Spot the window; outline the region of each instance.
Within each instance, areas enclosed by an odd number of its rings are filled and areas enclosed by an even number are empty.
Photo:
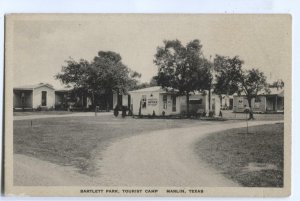
[[[212,98],[212,109],[214,112],[215,108],[215,98]]]
[[[175,112],[176,112],[176,96],[172,96],[172,111]]]
[[[47,104],[47,92],[46,91],[42,91],[42,97],[41,104],[42,106],[46,106]]]
[[[192,104],[202,104],[202,99],[198,99],[200,100],[189,100],[189,103]]]
[[[260,97],[256,97],[255,99],[255,103],[256,101],[257,103],[261,102]]]
[[[142,95],[142,108],[146,108],[146,104],[147,100],[146,95]]]
[[[163,95],[163,109],[167,109],[167,95]]]

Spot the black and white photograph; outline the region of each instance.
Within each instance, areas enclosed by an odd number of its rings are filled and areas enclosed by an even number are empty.
[[[5,20],[5,193],[14,195],[87,196],[289,196],[291,188],[291,95],[292,44],[291,37],[292,17],[287,14],[7,14]]]

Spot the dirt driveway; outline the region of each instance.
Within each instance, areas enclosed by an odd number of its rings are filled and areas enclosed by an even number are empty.
[[[238,186],[238,184],[227,179],[219,172],[208,166],[208,164],[200,160],[194,150],[194,143],[208,134],[211,133],[233,128],[245,127],[245,122],[238,122],[240,123],[222,124],[208,125],[197,127],[173,129],[157,131],[147,135],[140,135],[128,138],[115,143],[106,150],[103,155],[103,160],[97,161],[101,167],[101,173],[106,181],[110,181],[107,185],[134,186],[206,186],[221,187]],[[275,123],[274,121],[270,122],[257,121],[255,122],[250,122],[249,126]]]
[[[171,129],[152,132],[146,135],[139,135],[115,141],[99,158],[94,159],[99,168],[98,176],[93,178],[81,175],[73,170],[66,167],[55,165],[55,167],[47,166],[45,161],[40,162],[36,159],[32,160],[23,160],[25,156],[19,155],[14,158],[15,167],[18,167],[14,174],[15,185],[70,185],[71,182],[74,185],[84,185],[87,183],[96,185],[111,186],[203,186],[226,187],[239,185],[227,179],[223,175],[210,167],[205,162],[201,161],[194,151],[194,143],[205,136],[210,133],[233,128],[245,127],[245,122],[235,122],[233,123],[218,123],[188,128]],[[29,167],[34,166],[34,170],[40,174],[35,174],[35,179],[31,179],[25,176],[21,177],[17,175],[27,175],[29,170],[23,167]],[[268,124],[273,124],[280,121],[254,121],[249,123],[249,126]],[[64,180],[55,177],[64,174]],[[49,175],[49,171],[58,173]],[[51,177],[51,182],[47,181],[47,177]]]

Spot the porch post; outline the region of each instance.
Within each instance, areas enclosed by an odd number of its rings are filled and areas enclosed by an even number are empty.
[[[267,110],[267,96],[265,96],[265,100],[264,103],[265,101],[264,106],[264,112],[268,111]]]
[[[275,100],[275,112],[277,112],[277,107],[278,109],[277,104],[277,94],[275,97],[276,102]]]

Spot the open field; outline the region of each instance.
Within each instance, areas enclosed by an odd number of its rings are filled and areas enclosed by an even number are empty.
[[[212,134],[196,143],[196,148],[195,150],[199,157],[209,163],[213,167],[223,172],[225,176],[239,183],[244,186],[251,187],[283,187],[283,123],[270,126],[266,125],[249,127],[250,134],[246,134],[246,128],[231,129],[229,130]]]
[[[104,150],[112,141],[151,131],[173,128],[190,127],[188,126],[199,125],[199,121],[191,120],[170,120],[150,119],[135,119],[128,117],[124,119],[120,118],[116,118],[111,115],[92,117],[94,116],[79,117],[68,117],[37,119],[32,120],[33,125],[31,128],[31,120],[22,120],[14,121],[14,153],[27,155],[51,162],[55,164],[73,166],[79,169],[81,173],[93,175],[95,167],[93,162],[95,157],[94,151],[97,147],[97,154],[99,154],[99,150]]]
[[[248,118],[249,116],[249,114],[241,113],[234,113],[230,110],[222,110],[223,118],[229,120],[244,120]],[[284,118],[284,114],[280,113],[274,114],[268,114],[264,113],[266,114],[254,114],[255,121],[256,120],[283,120]]]
[[[13,112],[13,116],[23,116],[38,115],[59,115],[72,114],[72,112],[66,111],[33,111],[31,112],[27,111],[23,112],[19,111],[21,112]]]

